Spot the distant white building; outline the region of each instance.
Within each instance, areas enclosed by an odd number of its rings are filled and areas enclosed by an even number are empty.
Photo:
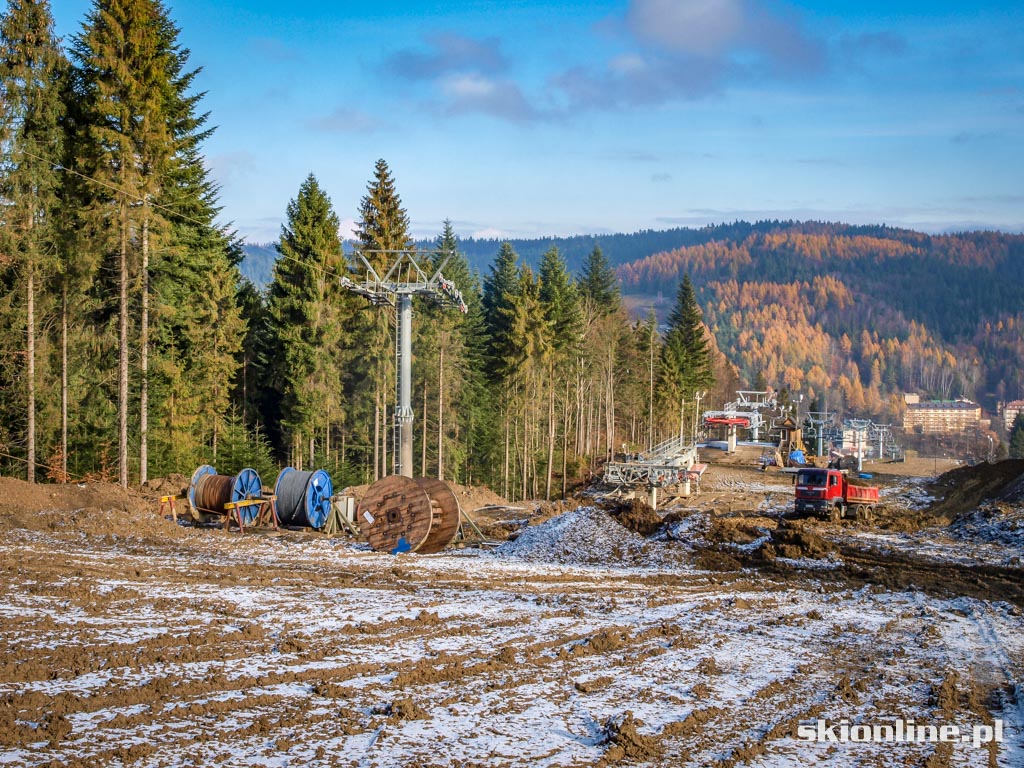
[[[981,426],[981,407],[976,403],[963,398],[946,401],[927,401],[909,402],[904,417],[904,430],[908,432],[918,431],[923,434],[950,434]]]
[[[1009,432],[1012,428],[1014,422],[1018,414],[1024,411],[1024,400],[1017,400],[1006,403],[1003,409],[1003,420],[1005,429]]]

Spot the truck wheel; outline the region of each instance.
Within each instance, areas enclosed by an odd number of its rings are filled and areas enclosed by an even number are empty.
[[[840,523],[843,515],[842,507],[838,505],[833,507],[831,512],[830,519],[831,523]]]

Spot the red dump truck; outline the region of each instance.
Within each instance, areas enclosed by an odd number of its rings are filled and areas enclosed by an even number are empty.
[[[800,513],[811,513],[821,518],[838,522],[844,517],[854,517],[861,521],[870,522],[875,508],[879,502],[879,488],[851,484],[845,473],[834,469],[802,468],[796,473],[795,512]]]

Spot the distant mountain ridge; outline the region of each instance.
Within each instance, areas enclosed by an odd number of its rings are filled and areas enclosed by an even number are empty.
[[[646,230],[630,233],[590,234],[565,237],[530,238],[459,238],[459,246],[473,269],[484,275],[504,242],[511,244],[523,263],[535,267],[539,264],[544,252],[554,245],[558,248],[571,271],[578,274],[587,255],[599,244],[612,266],[628,263],[659,252],[726,239],[742,239],[755,229],[779,226],[780,222],[760,222],[756,224],[737,222],[698,228],[677,228],[662,230]],[[273,263],[277,256],[274,243],[244,245],[246,258],[242,266],[242,273],[260,287],[269,282]],[[417,247],[430,249],[435,242],[426,240],[417,242]],[[354,246],[350,242],[345,242],[346,251]]]
[[[642,304],[644,297],[671,297],[685,272],[691,275],[707,323],[720,347],[748,384],[762,375],[769,384],[818,397],[840,397],[850,411],[899,417],[898,393],[905,390],[942,398],[961,395],[979,399],[990,409],[999,401],[1024,397],[1024,235],[985,231],[934,235],[894,227],[818,222],[763,221],[623,234],[509,240],[523,263],[536,266],[545,250],[556,245],[576,275],[593,246],[600,245],[621,279],[623,294]],[[486,275],[503,240],[467,238],[458,245],[475,270]],[[243,270],[258,286],[268,282],[276,252],[272,246],[247,246]]]

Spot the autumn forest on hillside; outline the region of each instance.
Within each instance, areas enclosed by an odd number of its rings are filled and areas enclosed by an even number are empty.
[[[933,236],[885,227],[775,222],[537,241],[460,240],[449,223],[429,242],[414,240],[397,179],[383,159],[368,169],[365,189],[326,190],[313,172],[296,186],[263,286],[242,276],[247,248],[221,221],[217,186],[204,162],[203,143],[216,128],[193,85],[197,70],[165,5],[155,0],[96,0],[79,33],[66,42],[55,39],[49,2],[10,0],[0,32],[0,472],[33,479],[106,478],[130,484],[210,463],[227,473],[252,465],[268,477],[281,465],[329,468],[339,486],[375,480],[393,467],[394,310],[373,306],[341,285],[360,271],[360,253],[382,272],[391,251],[420,248],[422,262],[456,284],[466,300],[465,314],[417,298],[414,310],[415,473],[489,486],[511,499],[558,496],[617,450],[642,450],[696,421],[696,393],[707,408],[723,404],[738,387],[766,386],[841,413],[898,422],[905,390],[936,398],[971,397],[992,409],[998,401],[1024,397],[1024,237],[987,232]],[[356,214],[356,240],[342,242],[339,213]]]

